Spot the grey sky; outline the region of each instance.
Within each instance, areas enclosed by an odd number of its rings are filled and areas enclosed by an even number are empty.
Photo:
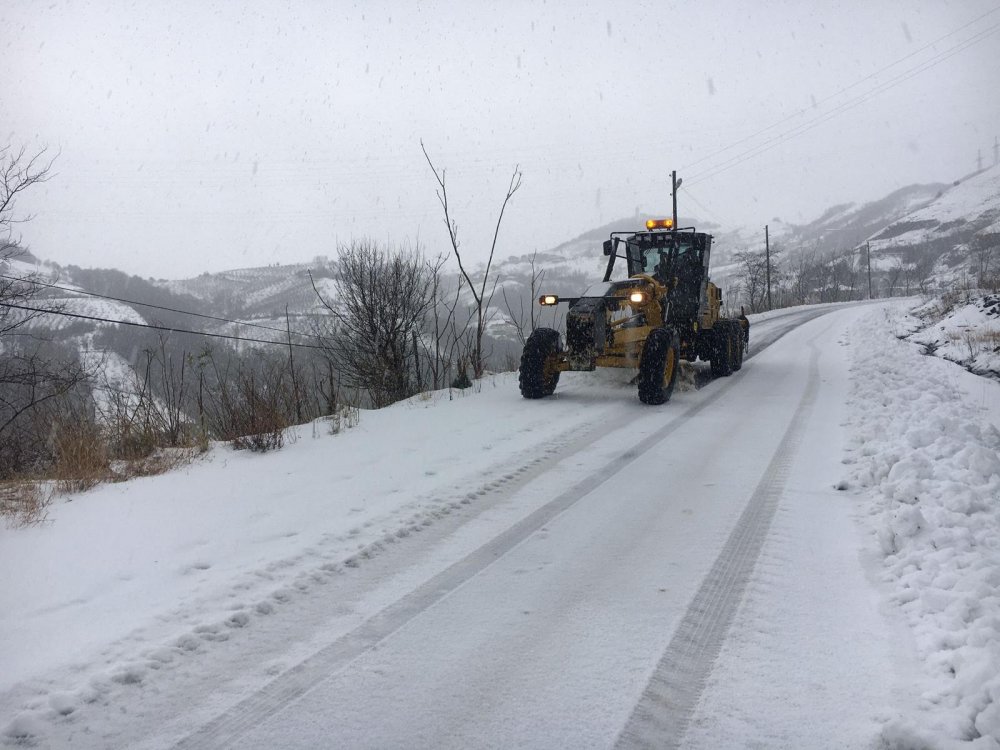
[[[953,180],[974,169],[977,148],[991,164],[993,139],[1000,131],[1000,8],[994,0],[880,2],[509,2],[505,3],[299,2],[284,3],[8,2],[0,7],[0,39],[6,66],[0,100],[4,143],[58,149],[57,176],[21,203],[36,219],[23,227],[24,239],[38,255],[66,265],[112,266],[147,277],[183,277],[209,270],[307,260],[356,235],[421,242],[430,254],[448,248],[432,178],[419,148],[422,137],[438,166],[445,168],[463,249],[482,258],[513,166],[523,170],[523,186],[508,208],[497,252],[505,255],[547,248],[601,223],[636,211],[669,212],[669,170],[682,175],[681,211],[729,225],[811,220],[832,203],[873,199],[907,183]],[[791,139],[767,140],[807,125],[882,84],[886,90]],[[774,147],[712,176],[713,168],[757,145]],[[987,36],[944,59],[941,54],[984,31]],[[781,124],[720,155],[723,148],[783,120]],[[922,63],[930,67],[906,80],[893,80]],[[929,49],[924,46],[966,25]]]

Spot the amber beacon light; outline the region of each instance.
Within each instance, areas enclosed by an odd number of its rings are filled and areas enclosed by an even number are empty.
[[[646,221],[646,228],[651,231],[657,229],[673,229],[673,220],[669,218],[665,219],[650,219]]]

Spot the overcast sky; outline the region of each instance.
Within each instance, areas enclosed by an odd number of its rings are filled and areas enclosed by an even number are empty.
[[[748,2],[308,2],[3,2],[0,6],[0,39],[5,67],[0,95],[0,143],[58,151],[54,179],[25,196],[19,207],[36,217],[20,231],[38,256],[64,264],[114,267],[144,276],[177,278],[230,268],[302,261],[336,253],[336,245],[358,235],[399,242],[419,240],[429,254],[447,250],[447,237],[420,138],[446,177],[463,248],[476,259],[488,249],[498,210],[515,165],[523,172],[523,186],[508,206],[497,247],[501,256],[543,250],[607,221],[642,211],[670,215],[670,169],[682,176],[681,212],[728,226],[811,221],[833,203],[870,200],[912,182],[951,181],[975,169],[977,149],[992,164],[994,135],[1000,134],[1000,8],[996,0]]]

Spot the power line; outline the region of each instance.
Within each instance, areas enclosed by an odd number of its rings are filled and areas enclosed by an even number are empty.
[[[217,338],[250,343],[266,344],[286,347],[290,346],[294,347],[327,351],[327,347],[315,345],[256,339],[224,334],[211,333],[145,323],[138,323],[130,321],[118,320],[62,311],[34,307],[4,302],[0,302],[0,306],[32,312],[62,316],[86,320],[178,333],[190,334],[213,338]]]
[[[839,115],[898,85],[935,66],[985,39],[1000,28],[998,23],[951,47],[931,58],[903,72],[886,82],[837,106],[831,111],[783,132],[722,162],[714,167],[710,167],[690,178],[690,182],[700,182],[711,178],[786,141],[798,136]]]
[[[28,283],[43,287],[90,296],[95,298],[102,299],[164,311],[172,312],[210,320],[255,328],[276,332],[287,335],[290,331],[265,325],[233,320],[220,317],[132,300],[96,293],[81,289],[76,289],[34,279],[0,274],[0,278],[17,282]],[[292,330],[291,334],[312,338],[322,338],[313,334],[304,333]]]
[[[685,187],[684,193],[687,197],[707,214],[709,219],[714,219],[721,224],[724,224],[728,222],[723,221],[709,209],[699,201],[686,185]]]
[[[832,94],[818,101],[814,106],[818,107],[905,61],[932,47],[943,40],[956,34],[988,16],[1000,10],[1000,8],[994,8],[968,22],[964,25],[938,38],[909,54],[860,79]],[[720,149],[684,166],[681,170],[686,170],[696,165],[713,158],[755,138],[760,135],[793,119],[808,111],[808,108],[803,108],[789,115],[782,119]]]
[[[707,180],[784,142],[798,136],[839,115],[862,104],[876,95],[888,90],[938,64],[984,39],[999,28],[1000,23],[989,28],[902,73],[869,91],[839,105],[832,110],[804,123],[793,127],[733,157],[690,178],[692,182]]]

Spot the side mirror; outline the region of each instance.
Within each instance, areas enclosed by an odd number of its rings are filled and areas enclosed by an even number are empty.
[[[608,257],[614,253],[614,243],[612,239],[609,239],[603,242],[603,254]]]

